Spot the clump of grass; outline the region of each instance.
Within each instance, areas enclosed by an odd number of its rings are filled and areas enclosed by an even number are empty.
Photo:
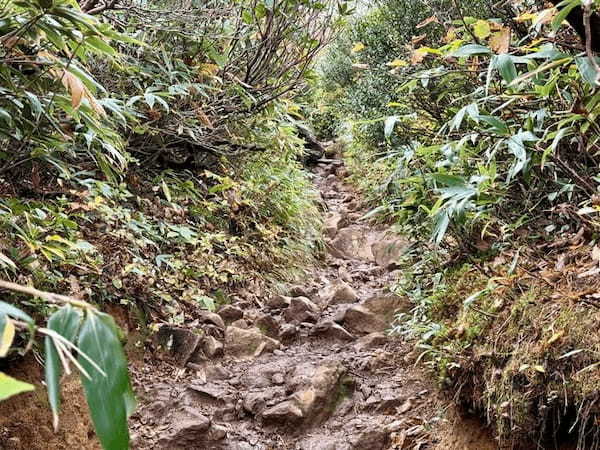
[[[529,277],[525,271],[512,275],[505,271],[492,279],[475,267],[465,264],[446,271],[443,281],[422,291],[418,302],[425,308],[419,312],[431,321],[430,329],[437,330],[424,340],[427,361],[436,374],[441,384],[463,407],[481,414],[494,426],[499,442],[512,448],[526,448],[534,443],[543,445],[566,438],[577,442],[579,448],[600,448],[598,422],[600,418],[600,336],[597,332],[600,310],[578,301],[568,293],[568,283],[553,290],[543,280]],[[412,326],[416,330],[414,316]]]

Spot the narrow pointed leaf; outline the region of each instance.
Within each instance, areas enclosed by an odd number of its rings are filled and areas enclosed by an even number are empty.
[[[135,401],[131,387],[127,366],[127,362],[118,335],[118,330],[113,318],[106,314],[89,312],[80,331],[78,347],[97,363],[107,376],[100,374],[86,359],[80,357],[79,361],[83,368],[90,374],[91,378],[81,377],[95,429],[103,448],[107,450],[126,450],[129,445],[129,438],[127,422],[128,415],[132,412],[135,406]]]

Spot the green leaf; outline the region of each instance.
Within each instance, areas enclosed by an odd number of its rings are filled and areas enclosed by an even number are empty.
[[[585,81],[593,86],[598,86],[598,78],[600,75],[588,57],[576,57],[575,61],[579,71],[582,77]],[[595,59],[600,62],[598,58]]]
[[[101,54],[110,55],[108,56],[113,56],[117,54],[116,50],[99,37],[95,36],[89,36],[85,42],[96,50]]]
[[[450,56],[457,57],[466,57],[478,55],[488,55],[493,53],[488,47],[482,45],[476,44],[468,44],[458,49],[450,54]]]
[[[432,178],[436,183],[451,187],[454,186],[465,186],[465,179],[462,177],[454,175],[439,173],[433,173]]]
[[[502,120],[494,116],[488,115],[478,115],[478,119],[483,121],[491,125],[494,131],[501,135],[508,135],[510,131],[507,124]]]
[[[45,336],[45,352],[46,356],[45,365],[45,379],[47,387],[49,401],[52,411],[54,419],[54,425],[56,430],[58,423],[58,415],[60,408],[60,380],[62,373],[62,364],[58,352],[51,337]],[[50,316],[47,328],[54,331],[69,341],[74,342],[80,325],[82,316],[80,311],[68,305],[60,309]]]
[[[0,314],[5,314],[16,319],[21,320],[30,324],[34,324],[34,320],[27,314],[12,305],[2,301],[0,301]]]
[[[128,374],[127,363],[118,335],[118,329],[112,317],[106,314],[89,311],[80,331],[78,347],[87,355],[105,372],[106,376],[100,373],[83,357],[79,355],[79,362],[91,377],[81,377],[93,422],[100,441],[105,450],[123,450],[128,449],[129,439],[127,419],[135,407],[135,401]]]
[[[473,26],[473,31],[475,35],[478,39],[486,39],[491,33],[491,29],[490,24],[488,21],[484,20],[478,20]]]
[[[511,55],[506,54],[502,54],[495,57],[495,66],[498,70],[503,79],[508,83],[511,83],[517,76],[517,70]]]
[[[15,379],[1,372],[0,373],[0,401],[7,399],[13,396],[25,392],[32,391],[36,388],[32,385]]]
[[[571,11],[580,4],[580,0],[567,0],[558,4],[557,6],[560,10],[558,14],[554,18],[552,22],[552,28],[555,32],[565,20]]]

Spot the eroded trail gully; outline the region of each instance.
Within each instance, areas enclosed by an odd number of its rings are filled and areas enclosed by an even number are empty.
[[[175,363],[149,364],[136,371],[136,386],[142,404],[132,419],[133,448],[141,449],[233,449],[366,450],[435,448],[437,438],[433,435],[443,408],[424,375],[414,364],[416,355],[410,343],[384,335],[396,311],[409,308],[405,301],[385,290],[394,275],[394,258],[408,245],[403,240],[359,221],[363,213],[355,192],[342,182],[345,171],[341,161],[332,160],[315,168],[315,181],[327,207],[327,257],[323,266],[314,268],[308,283],[290,288],[287,296],[274,296],[265,300],[228,305],[216,313],[203,313],[195,328],[162,327],[159,333],[159,341],[169,348]],[[466,441],[450,445],[437,444],[437,448],[465,448]]]

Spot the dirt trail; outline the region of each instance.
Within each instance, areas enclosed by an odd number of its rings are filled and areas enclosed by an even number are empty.
[[[425,375],[415,364],[416,355],[410,343],[384,335],[396,311],[410,308],[404,300],[385,291],[395,273],[394,258],[409,245],[400,238],[374,228],[359,220],[363,213],[354,191],[342,182],[345,172],[341,161],[332,160],[315,168],[315,180],[327,208],[327,256],[324,266],[315,268],[306,285],[290,287],[288,296],[274,296],[261,302],[228,305],[216,313],[204,313],[194,328],[162,327],[158,339],[178,364],[163,362],[149,364],[136,372],[136,386],[142,404],[132,419],[133,448],[198,449],[229,449],[370,450],[426,448],[495,448],[481,431],[451,429],[450,436],[442,437],[431,431],[439,428],[445,409]]]

